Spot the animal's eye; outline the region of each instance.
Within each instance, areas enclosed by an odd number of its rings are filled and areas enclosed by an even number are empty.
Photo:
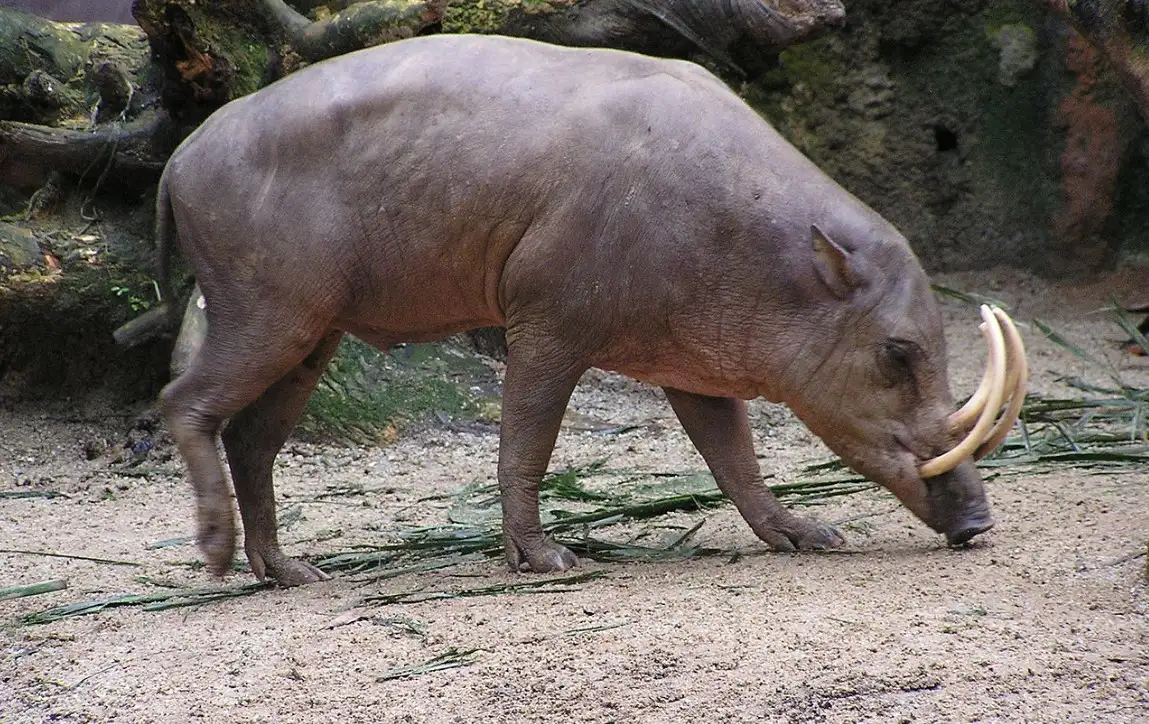
[[[896,339],[888,339],[879,346],[878,357],[878,365],[887,383],[891,386],[914,380],[914,363],[919,351],[917,345],[906,340]]]
[[[910,352],[906,345],[902,344],[897,341],[891,341],[886,344],[886,354],[893,363],[908,370],[910,366]]]

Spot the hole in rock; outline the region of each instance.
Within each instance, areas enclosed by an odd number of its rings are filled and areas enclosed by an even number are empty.
[[[944,126],[940,125],[934,125],[933,130],[938,152],[944,152],[957,150],[958,144],[958,138],[957,134]]]

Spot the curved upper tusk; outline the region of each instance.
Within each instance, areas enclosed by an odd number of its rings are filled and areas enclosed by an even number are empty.
[[[952,449],[923,463],[919,468],[919,475],[923,478],[931,477],[953,470],[964,459],[971,456],[980,445],[985,442],[1004,400],[1006,376],[1006,345],[998,318],[988,305],[981,305],[981,314],[987,328],[990,347],[987,374],[992,375],[990,389],[977,421],[967,435]]]
[[[977,390],[961,408],[950,415],[948,419],[948,425],[951,433],[965,433],[981,414],[993,383],[993,368],[987,362],[985,372]],[[992,345],[989,328],[984,322],[978,326],[988,349]]]
[[[1028,368],[1023,341],[1015,325],[1009,316],[1002,310],[994,308],[994,313],[1001,323],[1004,330],[1009,361],[1009,378],[1005,388],[1011,395],[1009,404],[1005,413],[996,423],[986,439],[974,453],[975,460],[979,460],[1000,445],[1012,429],[1018,418],[1025,399],[1028,380]]]

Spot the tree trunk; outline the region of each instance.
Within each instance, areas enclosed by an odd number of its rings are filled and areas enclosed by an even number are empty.
[[[11,185],[41,185],[51,171],[56,171],[83,178],[89,175],[94,183],[108,169],[115,168],[119,179],[153,180],[158,177],[173,146],[172,130],[165,114],[147,112],[132,122],[103,124],[91,130],[56,129],[40,125],[0,120],[0,158],[4,163],[3,180]]]
[[[668,57],[703,57],[722,70],[742,74],[740,63],[756,63],[787,46],[810,38],[845,21],[841,0],[731,0],[722,4],[707,0],[403,0],[369,0],[354,3],[336,2],[338,13],[308,0],[293,3],[312,10],[307,17],[282,0],[216,0],[210,4],[193,0],[135,0],[135,14],[169,80],[164,106],[200,116],[303,65],[361,48],[432,32],[499,34],[530,38],[564,45],[614,47]]]

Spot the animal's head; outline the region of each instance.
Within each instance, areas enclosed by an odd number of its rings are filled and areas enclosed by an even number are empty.
[[[948,381],[946,348],[941,318],[926,275],[904,240],[888,223],[870,220],[862,227],[843,228],[832,220],[810,227],[809,264],[816,297],[811,308],[819,325],[808,333],[824,335],[815,362],[795,365],[805,376],[785,400],[811,430],[855,470],[893,492],[912,512],[954,544],[963,543],[994,525],[975,461],[998,445],[1015,422],[1024,396],[1026,373],[1024,351],[1015,326],[1001,310],[982,307],[982,331],[989,345],[989,363],[981,387],[965,406],[955,411]],[[1009,405],[1000,419],[996,418],[1003,405]]]

